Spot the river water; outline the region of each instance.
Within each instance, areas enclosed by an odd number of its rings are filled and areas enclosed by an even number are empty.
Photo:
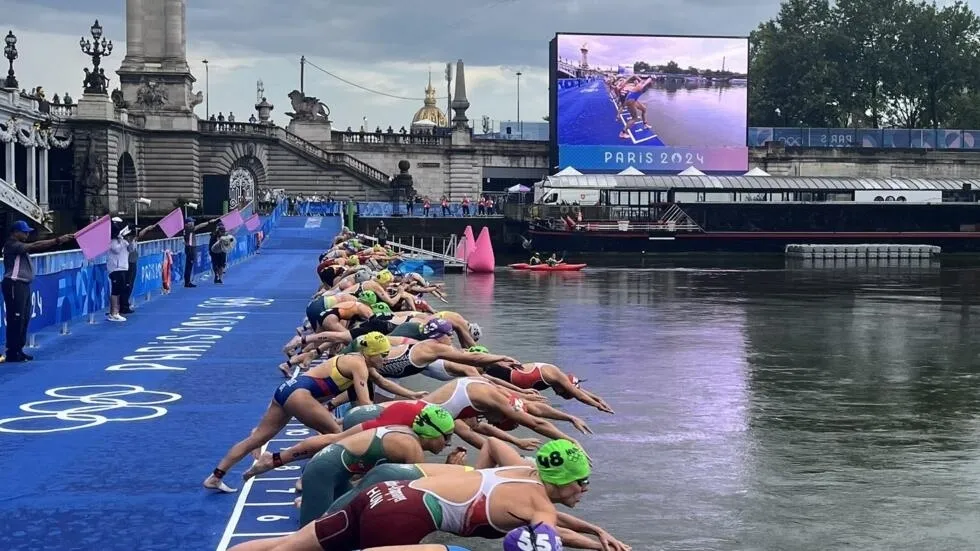
[[[759,263],[743,260],[647,262],[647,269],[605,268],[578,273],[552,274],[500,271],[493,275],[447,275],[446,283],[455,310],[484,327],[483,345],[526,361],[548,361],[586,380],[585,386],[606,398],[618,413],[610,415],[552,398],[589,422],[596,435],[582,438],[596,462],[590,490],[574,513],[601,525],[638,549],[703,550],[942,550],[977,549],[980,534],[980,462],[977,454],[980,399],[980,269],[965,267],[939,269],[938,265],[890,268],[783,266],[782,260]],[[499,549],[499,542],[463,541],[474,549]],[[700,268],[709,262],[724,268]]]

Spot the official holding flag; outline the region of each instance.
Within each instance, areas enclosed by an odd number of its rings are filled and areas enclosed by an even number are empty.
[[[52,239],[27,243],[30,235],[34,230],[22,219],[11,225],[7,239],[3,247],[4,276],[0,288],[2,292],[6,314],[6,354],[0,358],[2,362],[22,362],[32,360],[32,356],[24,353],[23,349],[26,344],[28,328],[31,316],[31,285],[34,279],[34,268],[29,254],[42,252],[73,240],[75,234],[68,234]]]

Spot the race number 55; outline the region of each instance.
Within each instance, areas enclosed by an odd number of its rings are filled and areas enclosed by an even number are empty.
[[[547,534],[536,534],[535,542],[531,542],[531,532],[525,529],[522,533],[518,541],[518,545],[521,551],[562,551],[562,547],[560,539],[556,539],[557,547],[553,547],[550,539]]]

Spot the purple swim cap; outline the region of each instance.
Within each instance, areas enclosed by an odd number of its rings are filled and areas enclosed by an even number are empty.
[[[452,325],[449,321],[442,319],[432,319],[426,323],[422,328],[422,332],[426,339],[431,339],[453,335],[454,329]]]
[[[503,551],[562,551],[562,542],[556,531],[552,526],[543,523],[536,526],[526,526],[512,530],[505,537],[503,543]]]

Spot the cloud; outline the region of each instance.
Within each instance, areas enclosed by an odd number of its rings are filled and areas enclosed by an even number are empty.
[[[654,4],[623,0],[418,0],[411,2],[388,0],[300,0],[270,4],[265,0],[195,0],[187,4],[188,60],[200,90],[205,89],[204,57],[209,60],[210,110],[235,113],[240,120],[252,113],[256,97],[256,81],[264,81],[265,94],[275,106],[273,117],[281,124],[287,123],[288,92],[299,87],[299,60],[301,55],[333,74],[370,89],[414,99],[400,100],[367,92],[333,78],[308,65],[305,90],[330,106],[336,128],[358,127],[365,116],[371,126],[405,126],[422,103],[430,66],[439,96],[445,96],[444,63],[465,60],[470,119],[477,122],[484,114],[497,121],[517,118],[517,71],[521,71],[521,113],[524,120],[539,120],[548,113],[548,41],[558,32],[669,34],[744,35],[778,12],[779,0],[663,0]],[[117,49],[103,62],[108,74],[115,71],[125,53],[125,3],[121,0],[3,0],[4,22],[18,34],[21,57],[15,66],[23,87],[42,85],[51,93],[68,91],[77,98],[81,95],[82,68],[89,63],[78,47],[78,40],[97,17]],[[682,66],[699,64],[692,61],[677,60]]]

